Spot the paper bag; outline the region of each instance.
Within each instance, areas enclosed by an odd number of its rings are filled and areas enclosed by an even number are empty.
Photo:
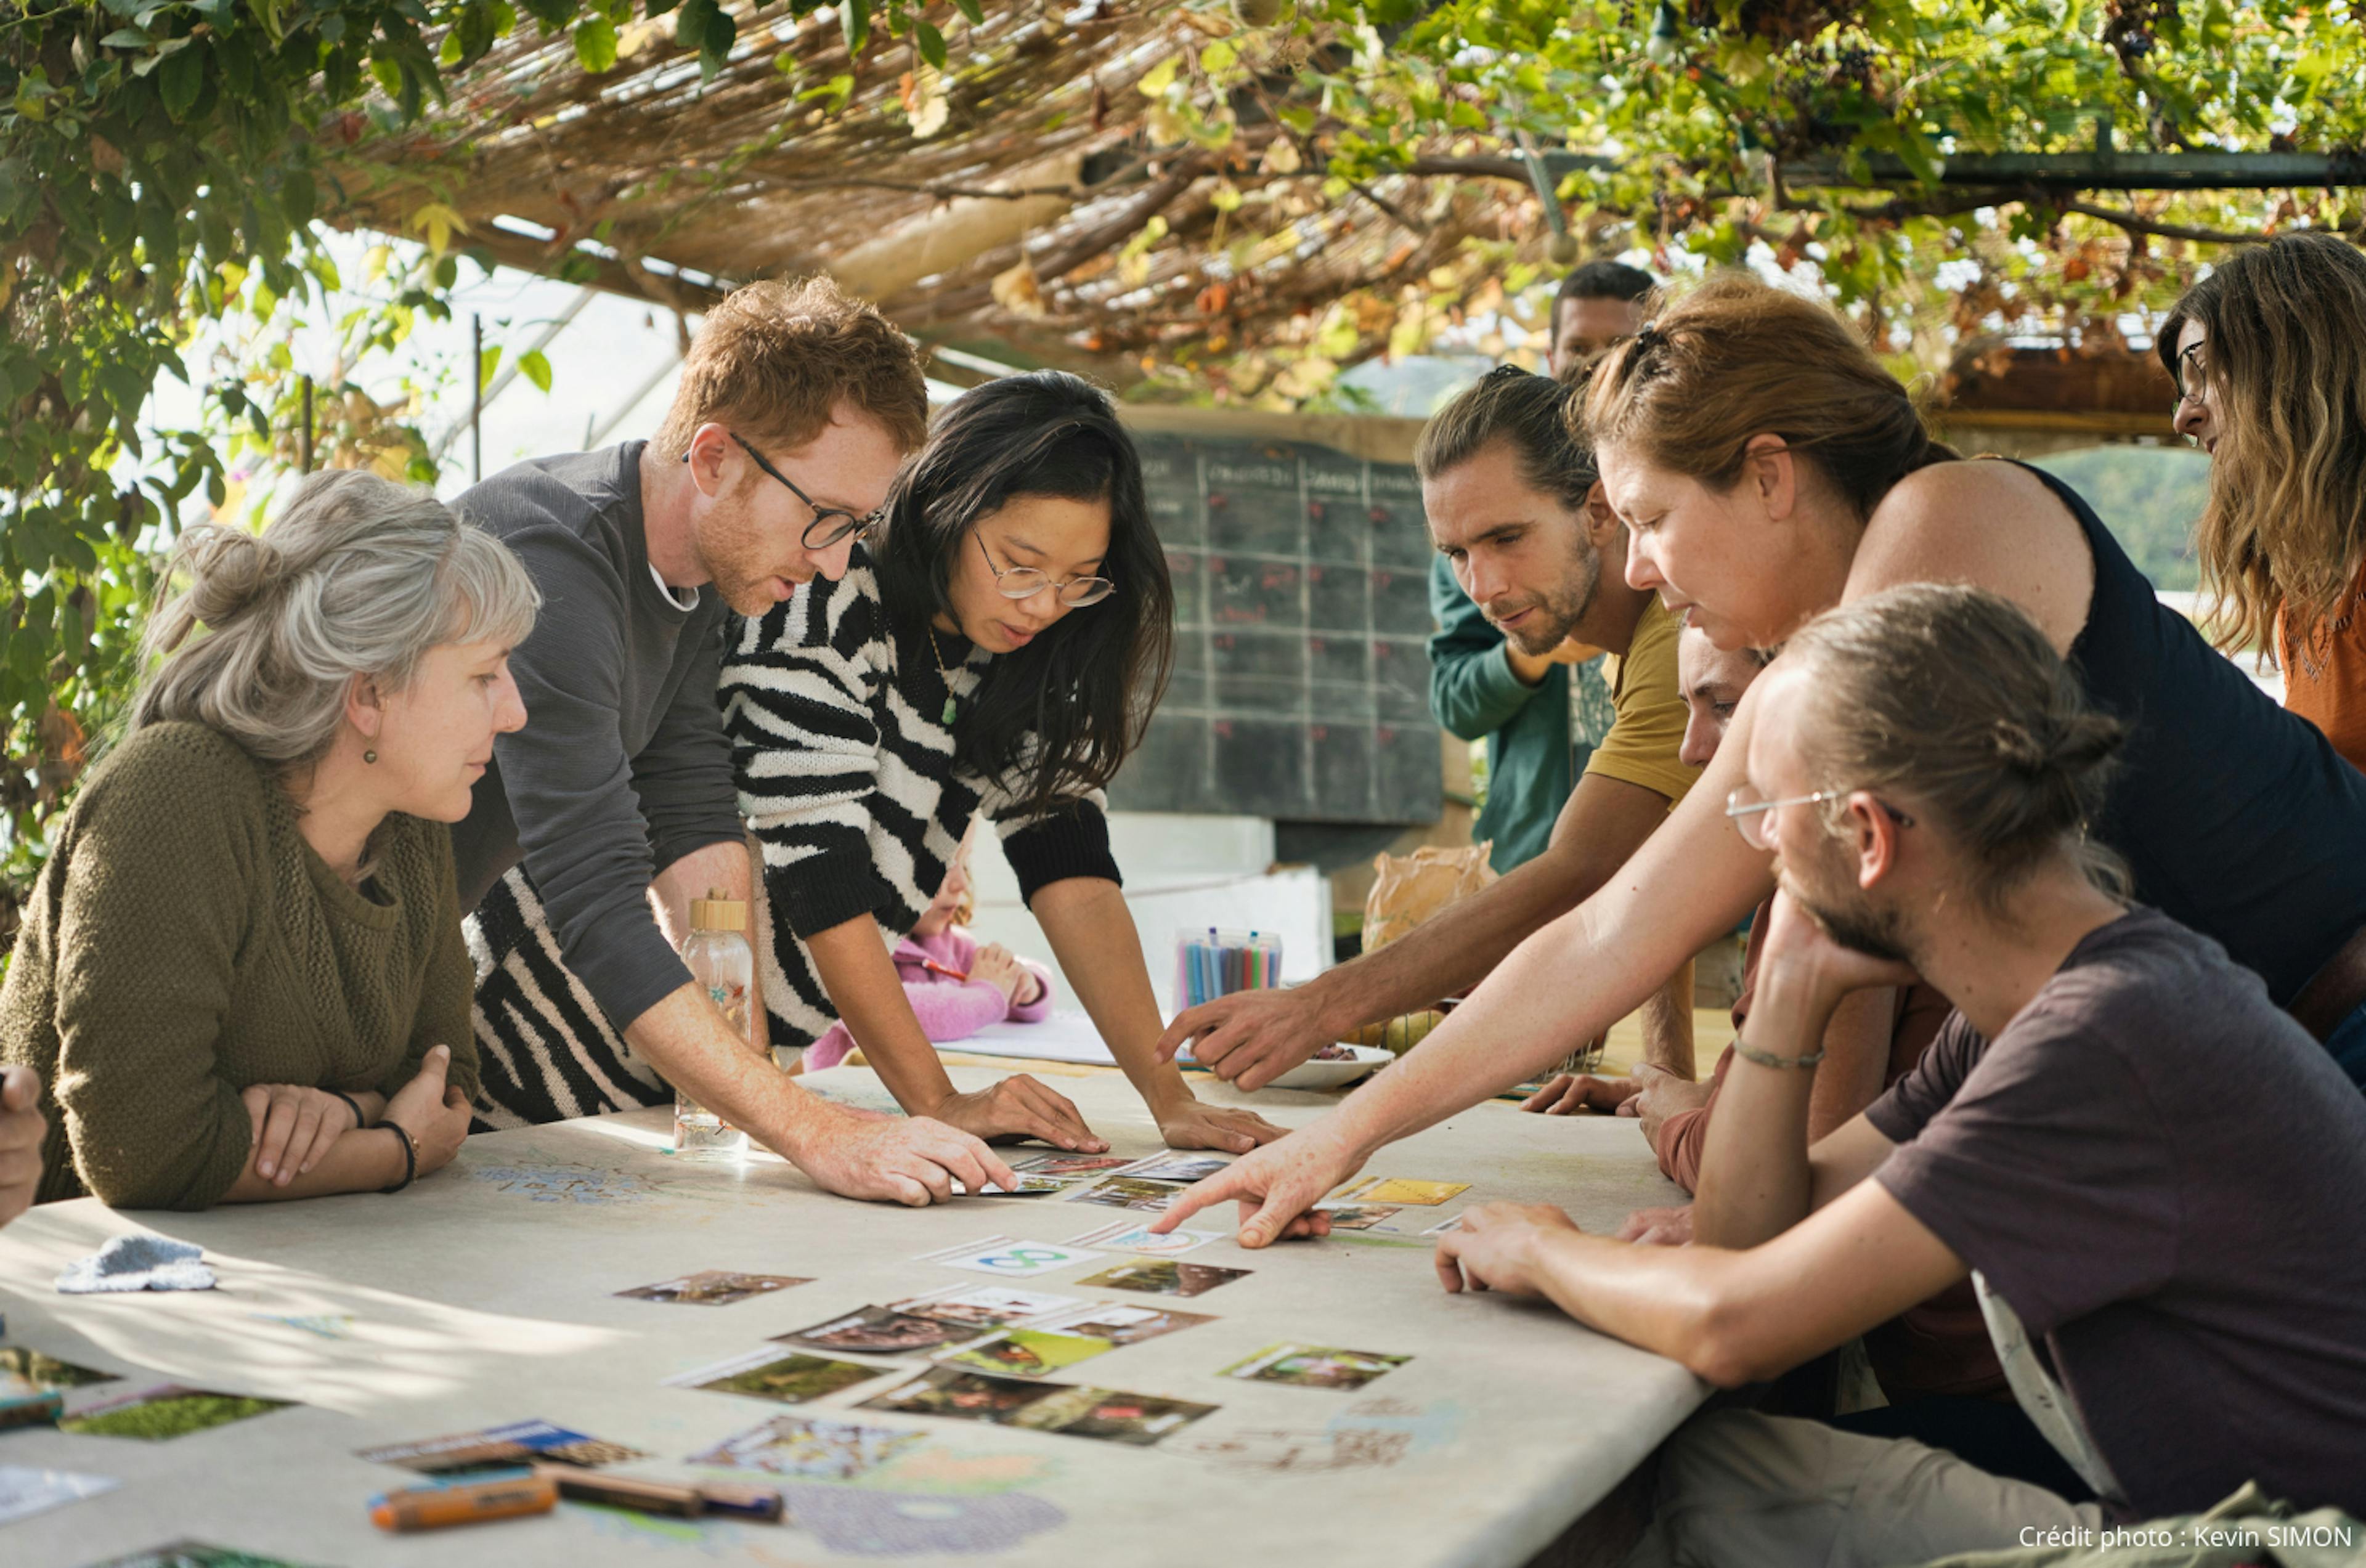
[[[1383,852],[1374,859],[1378,876],[1366,902],[1362,943],[1363,951],[1369,953],[1397,939],[1449,905],[1474,893],[1496,879],[1488,863],[1491,841],[1459,848],[1424,846],[1403,857]]]

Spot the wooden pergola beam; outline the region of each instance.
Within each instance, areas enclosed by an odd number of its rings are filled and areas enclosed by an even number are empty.
[[[1938,176],[1940,185],[2022,188],[2065,195],[2090,190],[2137,191],[2366,186],[2366,155],[2360,152],[2125,152],[2101,149],[2072,152],[1964,154],[1944,160]],[[1838,159],[1815,159],[1781,165],[1782,175],[1789,186],[1859,186],[1866,183],[1851,175]],[[1921,183],[1903,161],[1892,154],[1867,154],[1864,161],[1871,186],[1887,188],[1914,186]],[[1602,172],[1617,167],[1615,160],[1564,152],[1543,153],[1548,173],[1556,180],[1578,172]],[[1501,164],[1500,178],[1526,180],[1527,173],[1519,159],[1488,160]]]

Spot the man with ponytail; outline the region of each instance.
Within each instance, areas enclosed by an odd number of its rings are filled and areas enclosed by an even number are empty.
[[[1630,1563],[1900,1563],[2029,1543],[2025,1530],[2076,1530],[2210,1508],[2248,1481],[2298,1507],[2366,1508],[2366,1104],[2327,1055],[2217,943],[2125,897],[2124,870],[2083,834],[2125,745],[2125,727],[2094,709],[2037,626],[2000,596],[1961,586],[1914,585],[1881,592],[1808,623],[1759,682],[1742,778],[1724,807],[1731,832],[1773,854],[1779,885],[1748,1014],[1706,1156],[1709,1171],[1745,1145],[1754,1162],[1718,1247],[1639,1247],[1586,1235],[1548,1205],[1482,1204],[1440,1240],[1436,1264],[1445,1287],[1545,1297],[1587,1325],[1667,1356],[1728,1388],[1772,1378],[1969,1277],[2018,1400],[2077,1478],[2056,1489],[1991,1474],[1925,1445],[1729,1409],[1698,1419],[1668,1443],[1658,1472],[1655,1522]],[[1827,1024],[1846,996],[1919,975],[1959,1009],[1915,1069],[1865,1111],[1813,1145],[1804,1135]]]

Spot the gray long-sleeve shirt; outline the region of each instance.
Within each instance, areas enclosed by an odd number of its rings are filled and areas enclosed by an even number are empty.
[[[453,829],[460,907],[470,908],[522,857],[567,963],[619,1031],[691,977],[656,924],[645,894],[658,870],[710,843],[740,840],[744,832],[715,696],[724,603],[705,589],[688,610],[670,599],[648,565],[640,501],[641,441],[520,464],[465,491],[456,505],[464,518],[501,538],[525,564],[545,598],[534,631],[510,661],[528,717],[524,728],[496,739],[494,763],[477,786],[471,814]]]

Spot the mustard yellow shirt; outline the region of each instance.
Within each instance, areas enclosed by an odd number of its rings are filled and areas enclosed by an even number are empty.
[[[1603,670],[1610,683],[1614,719],[1606,736],[1594,748],[1585,772],[1639,785],[1664,795],[1673,808],[1698,777],[1700,770],[1684,764],[1678,758],[1688,715],[1676,675],[1679,625],[1654,595],[1646,604],[1625,654],[1606,656]]]

